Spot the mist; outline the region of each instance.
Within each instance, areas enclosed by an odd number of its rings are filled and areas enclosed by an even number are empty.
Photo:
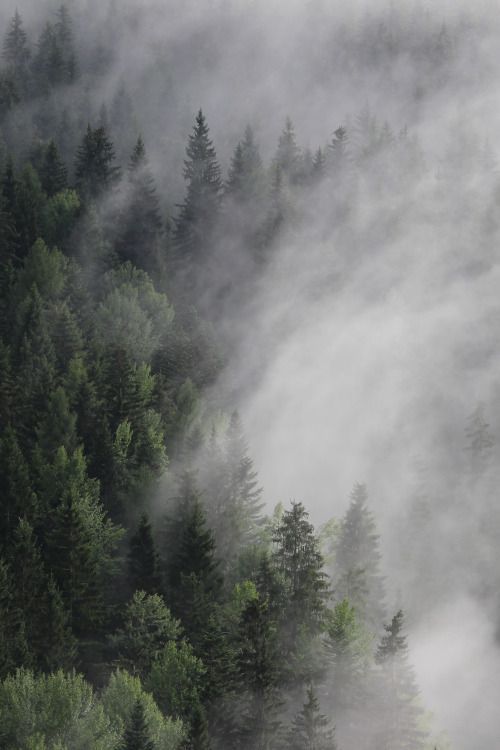
[[[497,62],[500,28],[495,2],[398,3],[258,0],[166,2],[148,0],[116,4],[74,0],[69,4],[83,75],[74,87],[48,98],[79,102],[76,136],[114,106],[125,88],[132,126],[113,133],[119,157],[124,160],[139,132],[144,138],[164,217],[175,217],[185,189],[182,174],[187,136],[198,108],[203,109],[224,175],[246,126],[250,123],[268,171],[287,115],[292,119],[300,152],[326,147],[341,124],[349,134],[349,175],[341,185],[333,172],[307,191],[287,186],[289,218],[257,272],[237,256],[239,238],[222,231],[205,281],[197,303],[221,342],[226,366],[204,396],[214,409],[225,403],[240,412],[269,514],[278,502],[303,501],[316,525],[344,517],[353,484],[365,482],[380,536],[389,613],[402,606],[407,615],[410,652],[425,708],[433,714],[432,731],[450,738],[452,748],[497,748],[499,732],[500,607],[498,561],[500,510],[497,499],[500,458],[500,392],[498,330],[500,315],[500,175],[497,168],[500,115]],[[480,403],[494,443],[480,472],[472,466],[466,425]],[[380,134],[387,123],[391,141],[381,156],[362,156],[360,125],[363,112]],[[22,108],[5,122],[5,135],[21,163],[31,110]],[[43,2],[22,8],[28,33],[33,33],[54,4]],[[18,5],[7,0],[0,9],[3,27]],[[423,506],[432,513],[414,521]]]

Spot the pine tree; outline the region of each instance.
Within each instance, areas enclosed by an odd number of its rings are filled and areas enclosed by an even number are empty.
[[[288,649],[294,649],[296,636],[301,626],[307,628],[312,635],[321,630],[325,613],[325,602],[327,595],[327,586],[326,575],[323,571],[323,560],[319,548],[319,544],[312,525],[308,520],[308,514],[301,503],[292,502],[291,509],[284,513],[281,521],[273,533],[275,548],[273,559],[285,582],[286,592],[286,631],[289,637]]]
[[[280,725],[279,713],[282,702],[278,686],[280,674],[280,655],[276,638],[276,627],[270,617],[268,602],[257,597],[250,600],[241,615],[239,631],[239,642],[237,664],[238,676],[243,693],[238,707],[237,728],[238,747],[253,750],[269,747],[269,743],[276,734]]]
[[[140,590],[150,594],[159,593],[162,588],[162,583],[160,573],[160,563],[159,556],[156,550],[151,527],[147,514],[143,513],[141,517],[139,523],[136,533],[132,536],[130,542],[128,562],[129,564],[129,577],[133,590]]]
[[[92,199],[96,200],[106,191],[115,185],[120,180],[120,168],[114,164],[115,160],[114,147],[107,133],[103,127],[92,129],[89,123],[87,130],[77,151],[75,166],[76,183],[79,190],[86,200]]]
[[[221,596],[223,580],[219,569],[221,565],[215,554],[215,541],[212,531],[207,527],[205,515],[195,486],[188,473],[184,475],[182,494],[187,493],[186,502],[180,516],[170,528],[170,539],[173,531],[177,538],[167,563],[167,577],[169,592],[168,602],[172,602],[174,614],[180,618],[197,655],[201,655],[209,621],[215,607]]]
[[[122,262],[129,261],[139,268],[152,272],[158,270],[159,242],[162,230],[162,222],[155,184],[149,166],[143,141],[140,135],[132,153],[129,165],[125,193],[126,204],[121,221],[122,227],[117,243],[117,253]]]
[[[0,508],[0,550],[5,550],[12,540],[12,536],[19,523],[19,519],[25,517],[30,518],[33,522],[36,512],[36,496],[32,487],[28,465],[20,448],[15,432],[12,427],[8,425],[0,439],[0,494],[2,501]]]
[[[301,152],[297,145],[295,131],[291,119],[287,117],[283,130],[279,138],[278,145],[275,157],[275,163],[278,168],[285,179],[292,183],[296,183],[300,180],[302,172]]]
[[[336,556],[334,588],[337,599],[346,599],[353,605],[362,624],[376,634],[380,629],[384,618],[384,584],[379,571],[380,555],[374,518],[367,507],[367,493],[365,485],[356,483],[351,494],[351,502],[342,522]]]
[[[257,260],[261,262],[265,260],[267,255],[266,251],[276,240],[282,228],[289,213],[289,207],[286,197],[282,170],[278,163],[272,167],[271,178],[270,196],[268,202],[268,206],[267,215],[260,230],[257,251]]]
[[[320,713],[320,704],[312,685],[309,685],[307,692],[307,700],[304,704],[302,711],[295,717],[291,728],[287,736],[287,741],[286,746],[292,750],[337,750],[337,746],[334,738],[334,729],[326,717]]]
[[[60,156],[55,142],[51,140],[45,150],[44,158],[40,170],[40,176],[42,187],[49,197],[54,195],[67,187],[67,170],[65,165]]]
[[[213,145],[209,137],[209,129],[201,109],[197,115],[195,124],[186,149],[187,158],[184,163],[184,176],[187,183],[187,193],[176,220],[174,239],[175,263],[178,270],[184,274],[194,270],[193,266],[202,264],[209,251],[211,238],[215,227],[220,208],[222,187],[221,172]]]
[[[127,726],[125,730],[123,741],[121,745],[121,750],[155,750],[155,746],[150,737],[146,721],[143,703],[139,698],[135,703]]]
[[[38,174],[29,163],[23,168],[15,187],[15,204],[14,215],[16,231],[19,237],[19,254],[21,258],[27,256],[34,243],[41,235],[42,212],[46,202],[46,197],[43,191]]]
[[[406,638],[403,634],[403,613],[400,609],[394,616],[390,624],[385,626],[385,634],[382,638],[376,652],[376,661],[380,668],[381,683],[378,690],[379,700],[377,715],[378,726],[374,746],[376,750],[421,750],[425,747],[426,734],[421,728],[422,710],[418,702],[418,692],[413,671],[408,662]]]
[[[64,70],[64,82],[70,83],[74,81],[77,76],[78,68],[74,46],[72,24],[69,12],[66,5],[62,4],[57,11],[57,18],[55,26],[55,35],[62,55]]]
[[[16,10],[5,36],[3,46],[3,57],[7,66],[11,71],[15,83],[23,95],[26,91],[28,82],[28,65],[30,57],[30,51],[28,45],[26,32],[23,27],[23,21],[18,11]]]
[[[337,184],[345,178],[350,166],[349,141],[346,128],[340,125],[335,131],[332,140],[328,145],[327,160],[330,174]]]
[[[46,612],[43,604],[47,587],[47,576],[41,553],[41,549],[31,524],[24,519],[20,519],[13,535],[8,557],[8,561],[13,574],[13,604],[18,632],[25,638],[28,651],[24,656],[24,666],[35,666],[39,657],[43,654],[46,646],[43,637],[43,629]]]
[[[247,126],[243,140],[238,143],[233,154],[225,190],[225,194],[238,202],[246,204],[257,199],[262,190],[264,178],[261,159],[258,147],[255,142],[253,132],[250,126]]]

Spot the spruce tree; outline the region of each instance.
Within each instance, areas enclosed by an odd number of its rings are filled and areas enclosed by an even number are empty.
[[[91,199],[96,200],[105,192],[115,185],[120,180],[120,168],[115,165],[115,154],[113,145],[105,129],[100,127],[94,129],[88,124],[86,132],[78,149],[75,162],[75,173],[77,186],[85,200]]]
[[[329,721],[320,711],[320,704],[312,685],[309,685],[307,692],[307,699],[301,711],[295,718],[287,737],[286,747],[290,748],[290,750],[337,750],[337,745],[334,736],[334,729]]]
[[[282,131],[279,138],[277,150],[275,156],[275,164],[279,169],[284,178],[290,182],[295,183],[300,179],[302,166],[301,159],[301,153],[296,141],[296,137],[294,127],[290,117],[287,117]]]
[[[4,38],[3,49],[3,58],[12,75],[16,86],[22,94],[26,93],[28,82],[28,65],[30,57],[30,52],[27,39],[27,35],[24,29],[22,19],[17,9],[14,15],[10,22],[9,27]]]
[[[376,654],[376,661],[380,669],[380,682],[378,692],[377,717],[377,728],[374,746],[376,750],[422,750],[426,744],[426,733],[421,729],[423,711],[418,702],[419,693],[412,668],[408,662],[408,650],[405,636],[403,632],[403,613],[400,609],[392,619],[390,624],[385,626],[385,634],[380,641]]]
[[[286,631],[289,637],[288,648],[293,649],[296,636],[301,626],[305,626],[311,634],[318,633],[322,629],[325,613],[325,604],[328,593],[328,587],[318,540],[314,532],[314,528],[308,520],[308,515],[302,503],[292,502],[291,509],[285,512],[273,535],[275,550],[273,554],[273,561],[284,580],[286,589]]]
[[[465,430],[466,443],[466,451],[468,459],[468,467],[470,474],[476,478],[484,474],[488,467],[491,466],[495,441],[491,433],[489,425],[485,417],[485,407],[484,403],[480,402],[469,416],[467,422]]]
[[[195,271],[196,266],[203,264],[208,254],[220,207],[222,186],[221,172],[213,145],[209,135],[209,129],[201,109],[197,115],[193,131],[189,137],[184,164],[184,177],[187,183],[187,191],[184,203],[179,206],[179,214],[176,220],[174,239],[174,258],[176,270],[185,275]]]
[[[150,272],[156,272],[158,268],[162,222],[156,188],[149,165],[142,137],[139,136],[130,159],[125,190],[125,204],[121,221],[122,228],[116,245],[118,256],[122,262],[129,261],[138,267]]]
[[[140,699],[136,699],[129,721],[125,730],[123,740],[121,746],[121,750],[155,750],[155,746],[150,737],[146,721],[143,703]]]
[[[147,514],[143,513],[141,516],[137,530],[130,540],[128,561],[129,567],[129,579],[133,590],[140,590],[150,594],[159,593],[162,588],[162,583],[160,573],[160,563],[159,556],[156,550],[151,527]]]
[[[67,187],[67,170],[65,165],[60,156],[55,142],[51,139],[45,150],[44,158],[40,170],[40,176],[42,187],[49,197],[54,195]]]
[[[8,426],[0,439],[0,494],[2,501],[0,508],[0,551],[6,549],[12,540],[12,536],[19,523],[19,519],[26,517],[35,520],[37,508],[36,496],[33,490],[28,465],[19,445],[15,431],[12,427]]]
[[[337,600],[347,599],[354,608],[360,621],[374,633],[380,632],[384,617],[384,583],[379,571],[380,559],[379,543],[373,516],[367,507],[367,491],[365,485],[357,483],[351,493],[351,502],[342,522],[337,548],[335,565],[334,589]]]
[[[237,670],[242,693],[238,704],[237,731],[238,746],[250,750],[257,750],[268,747],[280,727],[280,710],[282,702],[279,687],[281,660],[276,637],[276,628],[271,618],[267,601],[257,597],[250,600],[241,615],[239,630]]]

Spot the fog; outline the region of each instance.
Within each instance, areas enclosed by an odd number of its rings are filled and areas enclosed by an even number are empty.
[[[500,429],[500,395],[498,325],[500,320],[499,185],[495,164],[500,117],[497,65],[500,34],[496,2],[398,3],[258,0],[120,3],[119,20],[113,4],[74,0],[70,5],[82,60],[91,63],[100,44],[112,46],[103,78],[84,77],[90,120],[125,86],[133,103],[136,131],[143,133],[166,213],[172,215],[183,194],[182,166],[185,144],[196,110],[202,106],[224,171],[247,123],[251,124],[266,164],[272,159],[286,115],[292,118],[301,149],[325,146],[341,123],[347,126],[355,159],[355,122],[363,108],[390,125],[396,138],[405,125],[421,146],[422,165],[414,174],[387,180],[372,162],[347,195],[348,212],[340,206],[343,191],[332,177],[305,195],[291,197],[295,218],[280,236],[262,274],[245,296],[234,290],[219,308],[209,293],[203,303],[225,345],[228,363],[210,397],[239,408],[270,512],[277,502],[303,501],[316,524],[344,514],[353,482],[365,482],[380,531],[390,610],[400,605],[408,611],[410,652],[426,708],[434,714],[434,730],[447,733],[455,749],[498,747],[500,687],[498,560],[498,444],[485,474],[472,481],[467,473],[467,419],[481,401],[493,436]],[[425,465],[425,493],[432,508],[432,520],[409,530],[418,479],[415,462]],[[453,52],[438,69],[425,39],[436,39],[445,24]],[[383,22],[396,45],[392,52],[368,44]],[[38,3],[30,11],[23,9],[29,31],[52,4]],[[2,2],[0,20],[11,17],[17,3]],[[221,242],[221,257],[235,249]]]

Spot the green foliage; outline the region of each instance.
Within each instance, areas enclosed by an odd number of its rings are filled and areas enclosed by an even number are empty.
[[[130,675],[126,671],[118,670],[111,675],[108,685],[102,693],[102,705],[115,734],[122,739],[135,706],[140,702],[148,732],[155,750],[176,750],[181,744],[185,735],[183,724],[180,720],[163,716],[152,696],[144,690],[139,679]]]
[[[123,625],[110,638],[110,642],[117,655],[119,663],[130,672],[138,675],[144,679],[149,672],[153,663],[168,642],[178,640],[181,631],[179,621],[174,619],[161,596],[157,594],[148,594],[144,591],[136,591],[126,609]]]
[[[307,690],[307,700],[304,704],[302,711],[295,717],[291,728],[287,737],[287,746],[293,750],[336,750],[337,746],[334,737],[334,730],[327,718],[320,713],[320,705],[313,687],[310,685]]]
[[[140,700],[137,700],[134,706],[128,723],[125,730],[122,746],[123,750],[154,750],[154,744],[149,738],[149,734],[145,718],[144,708]]]
[[[153,661],[150,674],[146,684],[158,704],[165,714],[190,722],[194,711],[200,700],[203,688],[202,680],[206,671],[200,659],[194,655],[192,647],[185,641],[176,642],[168,641]]]
[[[77,152],[75,163],[75,173],[78,189],[86,201],[99,198],[106,191],[116,185],[120,178],[120,168],[114,164],[115,160],[114,147],[104,127],[92,129],[89,123]]]
[[[222,186],[221,172],[213,145],[209,137],[209,129],[201,109],[197,114],[195,124],[186,149],[186,159],[184,163],[184,176],[187,183],[187,194],[176,221],[174,243],[175,251],[174,270],[181,274],[188,274],[191,264],[202,264],[208,253],[209,245],[215,226],[220,207]],[[184,277],[183,282],[188,282]]]
[[[162,587],[160,571],[160,561],[159,556],[155,548],[151,527],[147,515],[143,514],[140,519],[136,533],[131,538],[129,548],[129,576],[132,587],[136,590],[140,590],[151,594],[160,592]]]
[[[96,316],[97,334],[102,343],[124,349],[138,362],[148,361],[159,345],[161,339],[172,322],[173,311],[165,295],[156,292],[149,276],[144,272],[134,268],[131,264],[127,264],[114,271],[109,273],[105,280],[106,293],[98,308]]]
[[[18,670],[15,674],[6,678],[0,686],[0,743],[5,750],[31,750],[35,747],[42,747],[51,750],[66,748],[73,750],[108,750],[116,745],[118,738],[89,684],[85,682],[82,676],[72,673],[66,675],[61,671],[48,675],[36,675],[26,670]]]

